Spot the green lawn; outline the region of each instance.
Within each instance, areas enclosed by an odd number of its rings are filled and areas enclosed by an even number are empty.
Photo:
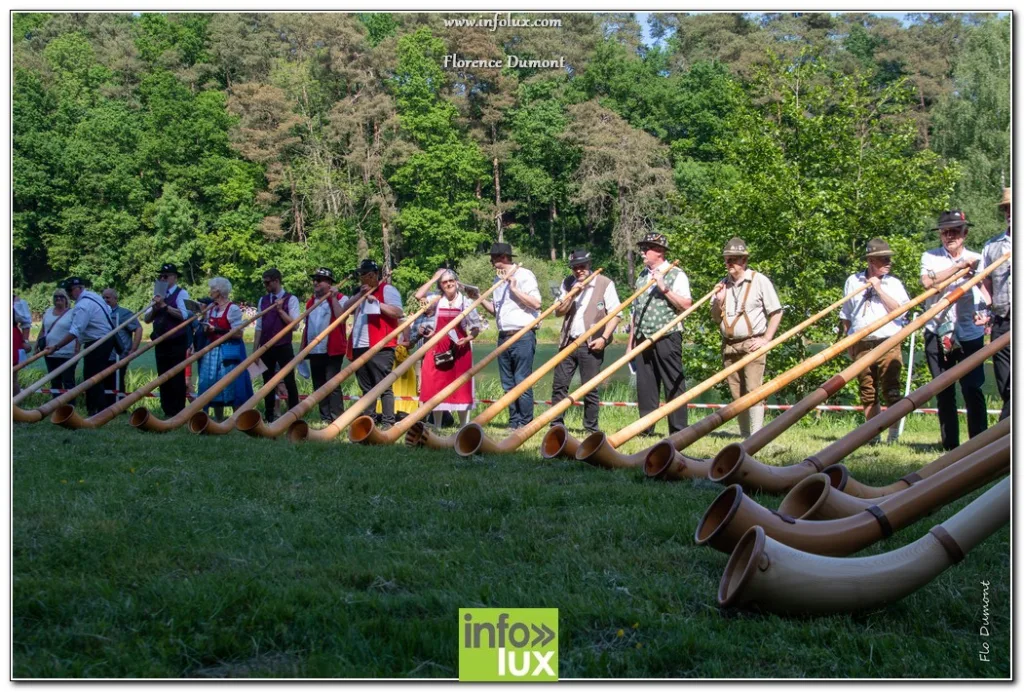
[[[648,481],[638,472],[607,472],[573,461],[542,461],[536,452],[539,435],[515,455],[463,459],[445,452],[357,446],[345,442],[301,444],[228,436],[202,439],[181,430],[159,437],[131,430],[124,416],[99,430],[71,432],[46,423],[13,426],[13,673],[14,677],[121,676],[457,677],[458,607],[559,607],[561,677],[1005,677],[1009,675],[1009,528],[1002,529],[956,566],[904,601],[873,612],[826,618],[795,618],[719,612],[714,595],[728,556],[692,542],[698,518],[722,488],[707,481],[672,483]],[[912,417],[900,445],[863,448],[846,460],[860,480],[886,483],[938,457],[935,417]],[[807,418],[757,456],[770,464],[793,464],[853,428],[852,415]],[[918,538],[982,491],[978,491],[865,551],[886,552]],[[735,438],[734,424],[692,446],[690,453],[707,457]],[[602,427],[615,430],[635,418],[634,410],[603,410]],[[982,580],[989,581],[991,637],[981,639]],[[981,643],[991,645],[990,663],[978,660]],[[759,502],[775,508],[781,498],[760,495]],[[631,452],[650,442],[635,440],[624,447]],[[502,418],[488,432],[503,436]],[[579,410],[568,419],[579,433]]]

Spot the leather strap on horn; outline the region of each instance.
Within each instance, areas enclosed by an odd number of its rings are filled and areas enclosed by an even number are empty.
[[[908,485],[912,485],[923,480],[921,476],[917,472],[913,472],[906,475],[899,480],[905,481]]]
[[[837,374],[824,383],[821,388],[826,392],[829,397],[833,396],[837,392],[841,390],[848,382],[841,376]]]
[[[952,563],[956,564],[960,562],[964,559],[964,553],[953,537],[940,525],[932,527],[929,532],[940,543],[947,553]]]
[[[771,513],[779,518],[783,521],[790,524],[795,524],[796,520],[791,516],[781,513],[775,510],[770,510]]]
[[[876,505],[872,505],[865,510],[876,518],[881,528],[884,539],[890,536],[894,533],[891,525],[883,510]]]

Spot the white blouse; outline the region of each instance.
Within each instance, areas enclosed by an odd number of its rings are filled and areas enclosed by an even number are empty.
[[[69,332],[72,322],[71,315],[67,314],[71,311],[70,307],[60,316],[55,315],[51,306],[44,314],[42,322],[43,333],[47,334],[46,343],[50,345],[60,342]],[[71,357],[75,351],[76,343],[73,339],[56,352],[50,354],[51,357],[64,358]]]

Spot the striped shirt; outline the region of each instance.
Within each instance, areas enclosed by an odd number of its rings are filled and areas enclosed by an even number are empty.
[[[1012,273],[1011,260],[1007,260],[993,271],[989,276],[992,286],[992,312],[1002,318],[1006,318],[1010,315],[1012,295]],[[1012,243],[1010,235],[1004,232],[988,241],[983,250],[981,269],[987,268],[1007,252],[1011,251]]]

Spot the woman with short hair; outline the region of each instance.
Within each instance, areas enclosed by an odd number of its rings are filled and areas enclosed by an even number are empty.
[[[213,302],[204,321],[204,333],[209,342],[215,341],[242,323],[243,319],[240,308],[230,300],[231,284],[225,277],[214,277],[208,281],[209,295]],[[206,354],[200,362],[198,392],[199,396],[220,380],[246,358],[246,349],[241,333]],[[213,407],[215,421],[224,420],[224,406],[237,408],[253,395],[253,389],[250,374],[246,371],[237,377],[210,401],[208,408]]]
[[[470,369],[473,363],[471,342],[480,332],[481,319],[475,309],[453,329],[445,327],[472,303],[463,292],[457,275],[452,269],[444,269],[436,274],[442,295],[429,312],[433,319],[419,327],[420,337],[429,338],[439,330],[447,329],[448,334],[436,344],[422,359],[420,394],[421,404],[427,401]],[[474,407],[474,383],[472,378],[433,409],[434,425],[439,427],[443,411],[457,411],[463,427],[467,422],[469,411]],[[426,299],[426,288],[415,294],[420,301]]]
[[[47,309],[43,316],[41,332],[34,349],[37,353],[43,350],[47,344],[57,344],[67,335],[71,326],[70,313],[71,309],[69,296],[63,288],[57,288],[52,295],[53,306]],[[68,361],[80,349],[78,340],[73,340],[43,358],[48,372],[52,372]],[[71,389],[75,387],[75,368],[69,368],[53,379],[50,386],[56,389]],[[53,393],[50,398],[57,398],[61,394]]]

